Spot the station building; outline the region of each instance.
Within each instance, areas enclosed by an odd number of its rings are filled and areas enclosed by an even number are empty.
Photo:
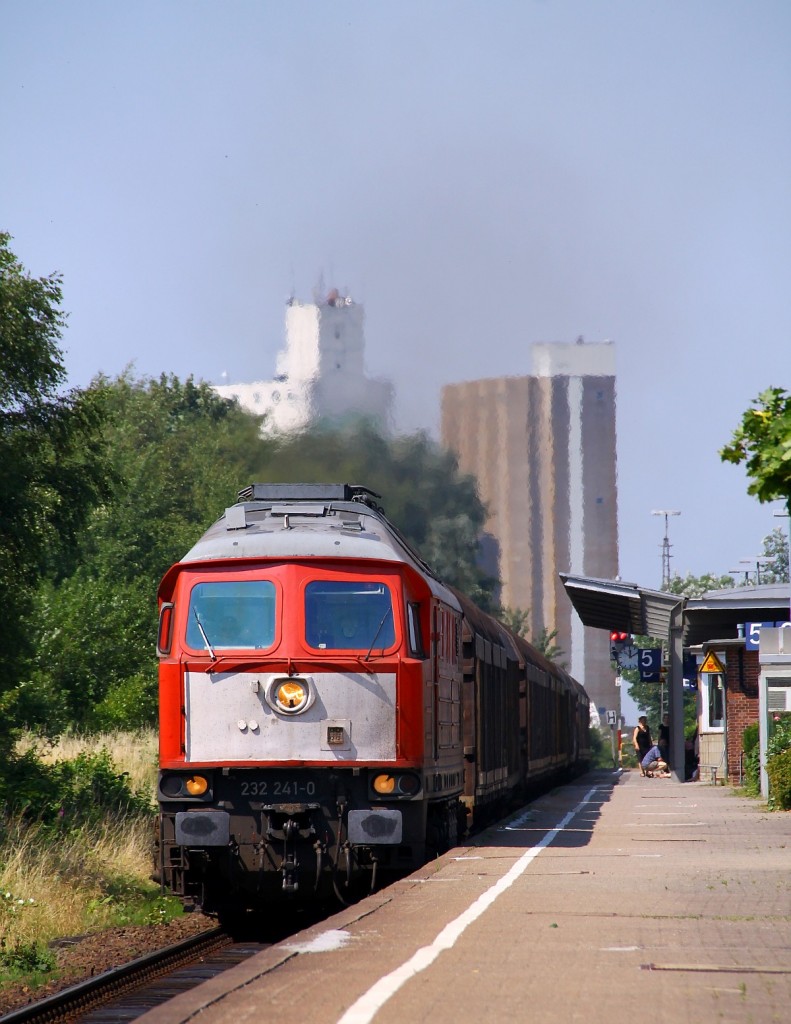
[[[670,659],[668,680],[670,705],[670,758],[673,774],[683,783],[685,753],[682,692],[684,652],[694,657],[697,695],[698,752],[702,778],[739,784],[744,775],[743,736],[746,726],[759,723],[762,794],[769,794],[765,766],[767,747],[777,717],[791,712],[791,583],[777,583],[710,591],[694,599],[640,587],[620,580],[577,576],[561,573],[562,582],[572,605],[585,624],[605,636],[612,627],[634,634],[647,635],[667,642]]]
[[[688,600],[684,610],[684,644],[695,656],[698,663],[698,716],[699,754],[702,776],[708,774],[712,781],[726,780],[738,785],[743,777],[743,734],[746,727],[762,720],[763,733],[770,734],[773,715],[791,712],[791,627],[787,628],[791,598],[791,584],[781,583],[711,591],[698,598]],[[780,628],[789,638],[783,645],[784,636],[779,639],[771,632]]]

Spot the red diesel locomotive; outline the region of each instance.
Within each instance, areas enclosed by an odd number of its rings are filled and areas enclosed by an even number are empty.
[[[333,891],[344,901],[357,889],[410,871],[454,844],[467,825],[491,817],[536,785],[566,778],[587,765],[589,708],[585,689],[523,640],[440,581],[385,516],[368,489],[344,484],[253,484],[165,576],[159,589],[160,613],[157,650],[160,661],[159,871],[164,885],[222,918],[287,897],[313,901]]]

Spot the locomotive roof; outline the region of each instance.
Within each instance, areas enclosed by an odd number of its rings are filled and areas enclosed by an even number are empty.
[[[210,527],[181,560],[181,564],[226,559],[282,559],[307,557],[363,559],[407,563],[423,576],[433,593],[458,610],[459,604],[452,592],[443,584],[373,500],[379,496],[366,488],[344,484],[254,484],[239,493],[240,501],[226,509],[224,515]]]

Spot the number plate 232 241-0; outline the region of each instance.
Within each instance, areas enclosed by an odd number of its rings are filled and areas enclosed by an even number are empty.
[[[315,781],[311,780],[287,779],[253,779],[244,780],[240,784],[240,795],[244,798],[251,798],[267,802],[274,802],[302,800],[312,800],[316,798],[317,788]]]

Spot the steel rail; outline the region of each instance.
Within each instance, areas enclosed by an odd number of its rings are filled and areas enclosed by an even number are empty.
[[[222,928],[214,928],[104,972],[97,976],[78,983],[50,996],[4,1015],[0,1020],[4,1024],[54,1024],[58,1022],[73,1021],[113,998],[129,992],[154,979],[192,962],[201,956],[232,944],[233,940]]]

